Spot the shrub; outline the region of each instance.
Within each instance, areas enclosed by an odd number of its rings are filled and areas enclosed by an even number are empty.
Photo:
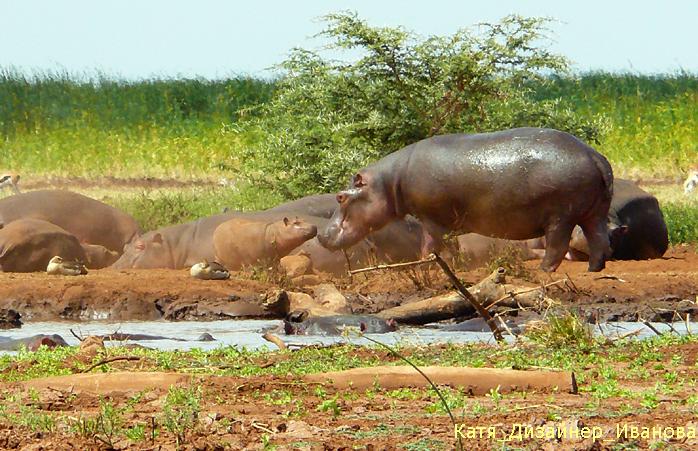
[[[262,112],[244,122],[244,129],[264,132],[259,143],[247,149],[243,165],[251,179],[290,198],[313,192],[325,192],[337,189],[348,174],[369,162],[416,141],[437,134],[488,131],[524,126],[544,126],[568,131],[588,141],[598,142],[602,123],[597,119],[583,119],[561,105],[558,99],[533,100],[532,83],[547,84],[545,73],[565,71],[566,60],[538,45],[545,39],[545,19],[510,16],[495,24],[481,24],[478,32],[463,29],[453,35],[422,38],[402,28],[372,27],[352,13],[336,13],[324,17],[328,27],[319,35],[330,40],[330,49],[360,56],[356,61],[327,59],[317,52],[296,48],[280,67],[286,74],[278,83],[270,101],[261,107]]]

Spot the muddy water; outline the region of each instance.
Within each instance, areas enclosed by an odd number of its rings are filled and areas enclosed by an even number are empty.
[[[208,322],[192,321],[173,322],[155,321],[109,322],[28,322],[20,329],[0,331],[0,337],[15,338],[22,338],[37,334],[59,334],[71,345],[78,345],[78,340],[70,333],[70,329],[83,336],[92,335],[104,335],[113,333],[158,335],[183,339],[187,341],[167,340],[145,340],[107,343],[110,345],[117,345],[123,343],[136,343],[151,348],[167,350],[187,350],[195,348],[207,350],[228,346],[251,349],[266,348],[272,350],[277,348],[263,339],[261,334],[267,329],[277,327],[282,323],[277,320],[233,320]],[[404,327],[393,333],[368,335],[372,338],[386,344],[419,345],[439,343],[493,342],[492,333],[447,331],[431,328],[414,328]],[[653,331],[639,323],[617,322],[619,323],[606,323],[596,328],[596,333],[612,338],[640,330],[636,338],[644,338],[654,335]],[[359,345],[372,345],[368,339],[355,337],[285,336],[281,333],[277,333],[286,343],[313,344],[326,344],[348,342]],[[217,340],[212,342],[195,341],[204,332],[211,334]],[[679,334],[687,334],[685,323],[674,323],[673,326]],[[654,327],[661,332],[670,331],[669,325],[660,323],[653,323]],[[698,323],[691,323],[690,331],[698,332]],[[510,342],[513,337],[506,337]]]

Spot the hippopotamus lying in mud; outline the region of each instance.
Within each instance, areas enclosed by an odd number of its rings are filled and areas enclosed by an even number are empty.
[[[6,225],[18,219],[39,219],[55,224],[73,235],[81,242],[100,245],[117,252],[122,253],[125,244],[130,242],[140,231],[138,224],[131,216],[115,208],[93,199],[76,193],[60,190],[40,190],[15,195],[0,199],[0,218]]]
[[[116,269],[139,268],[162,268],[181,269],[189,267],[203,260],[212,261],[216,260],[216,254],[212,236],[219,225],[232,219],[238,219],[265,223],[281,220],[290,212],[276,211],[264,211],[262,212],[231,212],[199,219],[188,223],[171,226],[147,233],[135,239],[124,248],[124,254],[111,266]],[[363,265],[374,258],[390,261],[412,260],[419,255],[421,243],[421,226],[414,218],[401,221],[396,221],[378,232],[367,235],[366,239],[345,250],[353,268]],[[327,250],[314,237],[290,252],[291,255],[303,252],[309,255],[316,270],[324,272],[340,273],[346,271],[346,258],[342,252]],[[327,227],[328,219],[298,213],[294,213],[301,219],[315,226],[319,229]]]
[[[11,222],[0,229],[0,269],[5,272],[25,272],[46,271],[49,261],[55,256],[60,256],[68,260],[77,260],[84,261],[86,257],[85,252],[77,238],[60,227],[45,221],[34,219],[22,219]]]
[[[308,196],[281,204],[266,210],[268,212],[282,212],[290,214],[300,214],[330,219],[337,207],[336,194],[318,194]]]
[[[223,264],[228,270],[237,270],[243,267],[271,261],[277,261],[308,240],[314,238],[317,233],[317,226],[298,218],[292,219],[285,217],[281,220],[270,222],[263,220],[258,221],[240,218],[233,218],[223,223],[216,228],[213,234],[213,241],[217,261]]]
[[[397,323],[393,320],[385,320],[378,317],[367,315],[337,315],[335,316],[325,316],[311,317],[301,322],[292,322],[284,319],[284,332],[288,335],[341,335],[343,331],[346,327],[351,327],[359,329],[363,333],[385,333],[397,330]]]
[[[79,243],[76,237],[60,227],[46,221],[31,218],[12,221],[5,227],[0,223],[0,270],[7,272],[24,272],[45,271],[48,263],[52,257],[59,256],[66,260],[72,260],[84,262],[87,268],[96,269],[107,267],[117,260],[119,254],[100,245]]]
[[[614,185],[614,192],[608,215],[608,223],[613,259],[622,260],[639,260],[659,258],[667,251],[669,242],[668,231],[657,198],[638,187],[633,181],[621,179],[616,179]],[[570,245],[570,251],[576,259],[587,260],[590,251],[588,244],[581,230],[575,229]]]
[[[355,174],[349,188],[337,194],[339,206],[326,229],[318,235],[320,242],[331,250],[351,246],[372,231],[408,214],[412,214],[420,220],[424,228],[423,255],[443,247],[443,235],[450,231],[472,232],[495,237],[520,240],[546,235],[546,247],[541,269],[554,272],[564,258],[575,225],[580,225],[589,243],[590,250],[589,271],[599,271],[605,267],[605,259],[610,256],[607,221],[613,186],[612,169],[606,158],[572,135],[551,129],[521,128],[499,132],[468,135],[460,134],[437,136],[417,142],[393,153]]]

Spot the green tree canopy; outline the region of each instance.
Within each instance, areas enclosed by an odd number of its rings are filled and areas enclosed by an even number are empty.
[[[599,119],[578,117],[571,111],[561,107],[559,99],[535,100],[531,94],[533,83],[546,83],[546,75],[567,71],[567,60],[545,49],[547,19],[510,16],[495,24],[481,24],[471,29],[463,29],[450,36],[421,37],[403,28],[372,27],[355,14],[344,12],[325,16],[326,29],[319,34],[330,41],[329,48],[346,59],[330,59],[315,51],[295,48],[280,66],[284,73],[271,100],[245,122],[245,127],[258,129],[260,141],[248,149],[244,169],[254,182],[268,186],[289,198],[311,193],[332,191],[344,185],[349,174],[370,162],[413,142],[438,134],[489,131],[524,126],[550,127],[570,132],[590,142],[598,141],[601,127]]]

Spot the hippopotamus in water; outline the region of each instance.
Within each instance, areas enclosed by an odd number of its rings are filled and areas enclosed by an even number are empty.
[[[393,320],[385,320],[376,316],[366,315],[336,315],[334,316],[323,316],[311,317],[300,322],[292,322],[284,319],[284,330],[287,335],[341,335],[345,327],[353,327],[358,329],[363,333],[385,333],[397,330],[397,323]]]
[[[238,218],[231,219],[218,226],[213,233],[213,242],[217,260],[230,270],[236,270],[246,266],[267,262],[277,261],[308,240],[314,238],[317,233],[317,227],[313,224],[298,218],[292,219],[285,217],[279,221],[270,222],[263,220],[253,220]]]
[[[546,235],[546,251],[540,267],[546,271],[554,271],[564,259],[573,228],[580,224],[590,244],[589,271],[599,271],[605,267],[605,259],[610,256],[607,221],[613,186],[612,169],[606,158],[572,135],[557,130],[533,128],[521,128],[506,131],[470,135],[456,134],[431,137],[408,146],[389,155],[354,175],[350,187],[336,195],[339,205],[328,226],[318,237],[322,244],[331,249],[343,248],[358,241],[371,231],[379,229],[394,220],[411,213],[420,220],[424,228],[423,255],[443,247],[443,236],[448,231],[471,232],[501,238],[521,240]]]
[[[77,238],[60,227],[46,221],[35,219],[19,219],[11,222],[0,228],[0,270],[7,272],[28,272],[45,271],[50,260],[57,255],[68,260],[77,260],[84,261],[86,257],[84,250]]]
[[[7,225],[13,220],[30,218],[47,221],[60,227],[75,236],[81,242],[101,245],[113,251],[121,253],[125,244],[130,242],[140,231],[138,224],[131,216],[115,208],[93,199],[76,193],[60,190],[40,190],[15,195],[0,199],[0,216]]]
[[[69,346],[60,335],[54,334],[49,335],[39,334],[24,338],[14,339],[6,337],[0,337],[0,351],[17,351],[24,347],[31,351],[35,351],[42,345],[52,348],[59,346]]]

